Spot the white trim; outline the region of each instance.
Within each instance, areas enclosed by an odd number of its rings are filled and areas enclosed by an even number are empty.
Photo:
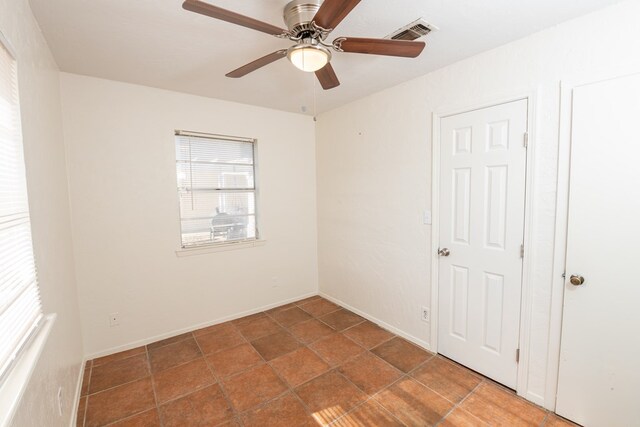
[[[72,417],[70,423],[70,427],[76,427],[77,423],[78,408],[81,397],[83,379],[86,366],[88,359],[84,358],[80,365],[80,369],[77,381],[76,388],[73,401],[74,404],[71,409],[72,413]]]
[[[415,337],[391,325],[372,316],[365,312],[353,307],[346,303],[325,293],[321,292],[318,295],[340,306],[353,312],[387,330],[429,351],[433,351],[428,342]]]
[[[286,304],[298,301],[305,298],[318,295],[318,292],[312,292],[310,293],[298,296],[256,308],[237,313],[213,320],[190,326],[136,341],[123,345],[96,352],[86,356],[85,359],[90,360],[95,358],[113,354],[119,352],[128,350],[181,334],[233,320],[243,317],[261,312]]]
[[[19,405],[47,341],[56,318],[56,314],[49,314],[44,317],[42,325],[40,329],[16,361],[12,368],[10,373],[0,388],[0,426],[7,426],[11,424],[11,421]]]
[[[562,321],[564,290],[564,280],[563,276],[565,269],[566,243],[568,219],[569,179],[571,141],[572,101],[572,92],[573,86],[563,81],[560,86],[560,107],[558,153],[554,239],[550,310],[550,319],[548,343],[547,374],[546,372],[545,408],[555,411],[557,393],[560,353]]]
[[[528,144],[526,158],[526,180],[525,189],[526,193],[524,222],[524,244],[523,271],[521,297],[520,332],[520,361],[518,366],[517,383],[516,390],[518,394],[537,404],[542,404],[544,399],[540,396],[529,391],[528,384],[531,316],[533,300],[532,295],[533,290],[531,273],[532,256],[534,252],[533,225],[534,200],[533,195],[534,183],[536,135],[536,114],[538,99],[538,92],[534,90],[524,94],[496,99],[492,101],[480,102],[472,106],[433,111],[432,116],[432,191],[431,209],[432,213],[431,272],[431,327],[430,346],[433,352],[437,352],[438,344],[438,282],[439,265],[437,252],[440,238],[439,228],[440,172],[440,120],[445,117],[521,100],[527,100],[527,120]]]
[[[175,251],[177,257],[181,257],[205,254],[210,253],[228,251],[236,250],[246,248],[262,246],[266,244],[266,240],[262,239],[257,239],[255,240],[250,240],[221,243],[192,247],[182,248]]]

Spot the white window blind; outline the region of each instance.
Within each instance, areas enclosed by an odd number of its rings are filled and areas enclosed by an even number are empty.
[[[21,131],[18,97],[16,63],[7,48],[0,41],[0,338],[0,382],[8,373],[13,362],[37,327],[42,317],[42,313],[33,254]]]
[[[249,139],[176,131],[175,141],[178,195],[179,198],[182,248],[246,240],[253,240],[257,239],[255,164],[254,160],[255,140]]]

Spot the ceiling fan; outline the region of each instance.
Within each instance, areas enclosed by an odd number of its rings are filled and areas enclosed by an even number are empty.
[[[361,0],[293,0],[284,7],[283,17],[288,30],[215,6],[200,0],[184,0],[183,8],[190,11],[259,31],[281,38],[290,40],[297,43],[287,49],[278,50],[226,74],[227,77],[236,78],[242,77],[279,59],[286,57],[301,71],[314,72],[325,91],[341,85],[330,63],[332,51],[416,58],[426,46],[424,42],[370,38],[338,37],[330,43],[325,41],[329,34],[352,10]]]

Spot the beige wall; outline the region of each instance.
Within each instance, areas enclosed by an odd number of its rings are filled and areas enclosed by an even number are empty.
[[[534,165],[531,269],[530,354],[523,355],[529,362],[523,393],[532,401],[554,407],[555,373],[553,363],[557,363],[557,336],[551,321],[551,306],[558,139],[560,80],[586,80],[604,75],[616,75],[635,67],[640,71],[640,27],[637,22],[640,11],[640,2],[629,1],[558,26],[441,69],[409,82],[375,94],[319,116],[316,135],[318,188],[319,284],[322,292],[394,328],[427,347],[431,344],[430,325],[420,321],[420,307],[431,305],[431,226],[423,225],[422,213],[431,207],[431,119],[433,111],[448,111],[474,107],[498,100],[534,93],[537,100],[533,139]]]
[[[0,0],[0,30],[13,49],[17,61],[27,180],[30,206],[34,249],[44,313],[57,313],[58,316],[14,419],[14,426],[68,426],[75,410],[75,400],[82,357],[82,348],[69,214],[68,195],[60,104],[59,75],[56,65],[33,17],[27,0]],[[58,386],[63,390],[63,416],[58,416],[57,397]]]
[[[61,77],[65,138],[67,148],[76,266],[86,357],[137,345],[201,325],[240,315],[244,312],[317,292],[317,266],[314,123],[311,117],[133,85],[63,73]],[[174,129],[257,138],[258,218],[265,245],[256,247],[177,258],[175,251],[181,246],[176,185]],[[113,312],[120,313],[120,326],[109,327],[108,315]]]

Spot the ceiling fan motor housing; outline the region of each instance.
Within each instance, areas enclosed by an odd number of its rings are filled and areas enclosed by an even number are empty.
[[[310,24],[322,4],[322,0],[293,0],[286,5],[284,9],[283,16],[285,22],[289,30],[294,37],[299,37],[306,38],[304,33],[311,33],[313,30]]]

